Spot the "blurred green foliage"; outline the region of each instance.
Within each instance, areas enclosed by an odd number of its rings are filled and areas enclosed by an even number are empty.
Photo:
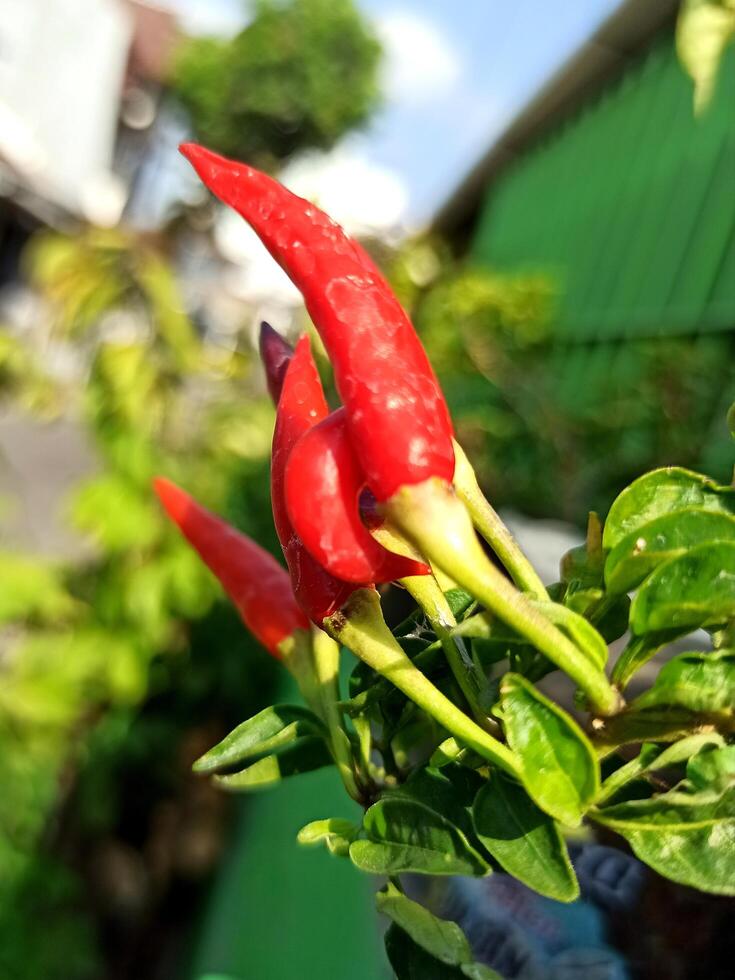
[[[13,553],[0,553],[0,786],[0,976],[28,980],[98,976],[92,920],[79,913],[90,898],[71,868],[86,872],[84,844],[117,833],[130,778],[140,783],[145,759],[146,789],[131,790],[138,804],[182,791],[188,767],[180,746],[198,725],[223,725],[247,705],[257,708],[268,695],[273,677],[267,657],[247,638],[230,609],[216,601],[220,591],[213,578],[163,515],[150,489],[151,478],[160,471],[174,478],[208,505],[227,514],[264,542],[273,545],[267,474],[272,407],[253,390],[249,355],[220,349],[199,336],[183,310],[168,261],[151,245],[123,232],[89,230],[73,238],[47,232],[34,238],[26,256],[28,277],[50,304],[53,342],[72,349],[77,373],[69,380],[44,375],[30,347],[3,333],[0,354],[0,382],[4,399],[48,413],[61,409],[79,420],[92,441],[100,469],[74,490],[66,515],[88,542],[82,559],[64,563]],[[42,915],[48,944],[32,941]],[[208,624],[202,633],[192,625],[199,620]]]
[[[232,40],[197,38],[184,41],[172,69],[171,86],[188,111],[196,137],[213,149],[268,170],[303,148],[330,149],[344,133],[366,122],[378,99],[377,71],[381,49],[351,0],[257,0],[251,23]]]
[[[379,252],[404,303],[408,306],[443,385],[460,438],[493,502],[534,516],[563,518],[583,525],[590,509],[604,514],[619,491],[646,468],[677,463],[694,467],[703,465],[725,481],[732,466],[722,417],[733,394],[732,343],[728,336],[659,338],[613,345],[596,360],[605,370],[587,373],[592,357],[581,364],[575,390],[567,393],[560,388],[554,368],[557,285],[545,275],[496,273],[492,270],[453,259],[442,243],[424,239],[408,244],[393,256]],[[725,446],[722,460],[708,451],[711,446]],[[712,441],[714,428],[724,437]]]
[[[694,84],[694,112],[699,114],[706,110],[713,96],[722,57],[727,46],[735,41],[735,0],[683,0],[677,24],[676,41],[679,58]]]

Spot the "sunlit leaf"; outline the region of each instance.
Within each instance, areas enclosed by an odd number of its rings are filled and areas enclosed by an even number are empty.
[[[559,901],[570,902],[578,897],[579,889],[563,838],[553,819],[537,807],[520,785],[499,773],[493,773],[476,797],[473,808],[473,818],[476,831],[481,843],[507,872],[541,894]]]
[[[731,515],[735,513],[735,489],[721,486],[703,475],[678,467],[669,467],[650,472],[636,480],[620,493],[611,507],[604,526],[603,541],[605,549],[612,549],[624,538],[640,529],[653,520],[667,514],[694,508]]]
[[[735,543],[705,544],[692,548],[678,557],[670,559],[658,567],[642,585],[631,606],[630,622],[632,631],[638,635],[674,628],[692,630],[701,627],[723,624],[735,616]]]
[[[501,681],[501,716],[510,746],[519,759],[524,786],[533,800],[546,812],[564,824],[576,827],[599,790],[599,768],[595,753],[589,741],[577,724],[565,711],[545,697],[523,678],[515,674],[506,674]]]

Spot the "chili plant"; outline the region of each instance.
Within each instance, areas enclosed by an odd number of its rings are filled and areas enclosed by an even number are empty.
[[[272,461],[272,504],[291,582],[260,550],[165,481],[156,485],[167,510],[231,596],[250,628],[296,677],[306,705],[276,705],[245,721],[194,765],[225,789],[246,792],[328,765],[336,765],[347,792],[365,809],[359,824],[326,816],[299,831],[301,844],[322,844],[363,871],[388,878],[377,907],[393,921],[385,943],[397,976],[493,976],[474,956],[461,930],[405,896],[400,875],[511,875],[544,896],[570,903],[580,892],[565,840],[585,823],[624,838],[641,861],[672,880],[713,893],[735,895],[735,490],[686,469],[668,468],[643,475],[617,497],[604,524],[591,514],[585,545],[562,556],[560,580],[547,589],[478,486],[471,464],[455,440],[442,392],[412,325],[369,256],[323,213],[257,171],[189,144],[182,149],[209,188],[244,216],[299,288],[329,354],[343,406],[330,414],[305,337],[293,352],[264,326],[261,347],[277,414]],[[648,689],[630,698],[630,681],[656,653],[700,628],[710,633],[711,649],[680,653],[665,663]],[[388,629],[376,586],[398,581],[412,596],[417,608],[402,625]],[[563,706],[543,692],[540,683],[554,671],[566,675],[575,694]],[[356,656],[347,691],[339,690],[339,659]],[[609,645],[625,635],[625,646],[609,671]]]

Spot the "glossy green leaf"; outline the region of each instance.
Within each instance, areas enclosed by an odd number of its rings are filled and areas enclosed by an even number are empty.
[[[623,836],[629,843],[636,856],[664,876],[685,885],[709,892],[728,895],[735,895],[735,787],[721,794],[706,792],[691,794],[675,791],[648,799],[631,801],[589,812],[593,819]]]
[[[576,827],[599,791],[599,765],[591,744],[574,719],[533,687],[528,681],[516,674],[506,674],[501,683],[501,703],[502,719],[510,747],[519,758],[524,786],[534,801],[546,812],[564,824]]]
[[[691,630],[702,627],[722,624],[735,616],[735,542],[714,545],[706,544],[691,549],[681,556],[669,560],[658,567],[642,585],[631,606],[630,622],[632,631],[638,635],[674,628]]]
[[[633,590],[657,567],[667,560],[682,554],[692,547],[719,542],[735,542],[735,517],[701,509],[690,509],[657,518],[620,541],[608,556],[605,566],[605,579],[608,590],[617,594],[625,593]]]
[[[496,972],[481,964],[475,962],[463,963],[459,967],[443,963],[432,956],[417,943],[403,930],[393,923],[386,932],[385,941],[386,953],[397,980],[466,980],[503,980]]]
[[[602,545],[602,528],[598,515],[592,511],[589,515],[585,543],[566,552],[560,563],[560,576],[563,583],[575,583],[584,590],[594,589],[602,584],[603,576],[604,555]]]
[[[722,745],[709,747],[693,756],[687,766],[687,777],[696,789],[722,792],[735,786],[735,745]]]
[[[732,714],[735,709],[735,650],[718,650],[705,652],[698,651],[679,654],[662,667],[652,687],[632,703],[633,708],[668,705],[686,708],[691,711],[704,713],[725,712]]]
[[[642,636],[630,636],[625,648],[620,654],[613,668],[611,681],[623,692],[627,685],[636,672],[648,662],[656,653],[670,642],[686,633],[687,629],[675,629],[650,632]]]
[[[442,742],[435,750],[430,759],[429,764],[432,768],[439,769],[449,765],[454,762],[459,762],[465,757],[467,750],[457,742],[454,737],[449,737]]]
[[[571,902],[579,896],[579,889],[563,838],[554,820],[536,806],[522,786],[500,773],[494,772],[477,795],[472,812],[476,832],[481,843],[508,873],[541,894],[558,901]]]
[[[359,832],[359,826],[346,819],[338,818],[328,818],[314,821],[302,827],[297,836],[298,843],[305,846],[313,846],[323,843],[332,854],[339,856],[348,856],[350,844],[356,839]]]
[[[701,726],[701,717],[685,709],[664,707],[660,708],[652,707],[642,710],[629,709],[606,720],[604,727],[596,733],[595,742],[601,746],[619,746],[639,742],[652,741],[671,742],[693,733]]]
[[[398,797],[410,799],[422,804],[452,822],[471,840],[474,830],[470,812],[475,796],[483,784],[483,779],[475,771],[454,763],[440,769],[428,767],[420,768],[403,784],[391,793],[387,798],[393,799]]]
[[[469,942],[460,927],[454,922],[439,918],[417,902],[411,900],[389,882],[376,896],[376,903],[379,912],[387,916],[417,944],[435,959],[447,965],[460,966],[464,963],[472,962],[473,958]]]
[[[307,736],[287,746],[280,752],[260,759],[242,771],[228,775],[214,775],[214,780],[221,788],[233,791],[262,789],[273,785],[288,777],[311,771],[331,765],[333,760],[323,739],[319,737]]]
[[[243,761],[273,752],[305,735],[315,735],[323,731],[323,725],[313,712],[301,706],[288,704],[269,707],[239,725],[220,742],[194,763],[193,770],[199,773],[213,773],[229,768]]]
[[[735,489],[720,486],[706,476],[678,467],[669,467],[652,471],[636,480],[617,497],[610,510],[604,526],[603,544],[606,549],[612,550],[626,537],[636,532],[652,521],[664,515],[692,508],[727,514],[735,514]]]
[[[350,848],[350,858],[359,869],[376,874],[397,874],[407,872],[438,875],[485,875],[490,870],[487,862],[472,848],[463,832],[447,819],[424,805],[407,798],[387,798],[379,801],[369,808],[364,816],[363,827],[367,839],[355,841]]]
[[[651,771],[662,770],[681,763],[702,752],[703,749],[722,746],[724,740],[718,733],[698,733],[684,738],[663,749],[657,744],[644,744],[637,757],[616,770],[602,783],[597,802],[598,806],[618,793],[621,788],[631,781],[640,777]]]

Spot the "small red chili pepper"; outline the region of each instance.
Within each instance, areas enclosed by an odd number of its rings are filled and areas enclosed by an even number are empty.
[[[293,354],[293,347],[267,322],[263,321],[260,326],[259,343],[259,351],[266,375],[266,381],[269,393],[274,404],[278,403],[286,371]]]
[[[298,343],[286,371],[278,402],[271,465],[271,493],[274,522],[291,576],[293,590],[299,603],[309,617],[318,625],[341,608],[358,585],[335,578],[308,551],[294,530],[288,514],[285,498],[285,474],[291,452],[302,435],[327,416],[328,408],[316,366],[311,355],[308,337],[304,336]],[[306,496],[312,491],[305,487]]]
[[[308,620],[295,601],[288,573],[273,556],[252,540],[200,505],[180,488],[165,478],[154,479],[154,489],[168,514],[216,577],[237,608],[244,622],[253,634],[274,657],[281,659],[280,644],[297,630],[309,630]]]
[[[359,499],[365,480],[349,438],[344,409],[339,409],[304,434],[291,451],[286,469],[285,488],[286,505],[294,530],[317,561],[337,577],[355,582],[371,581],[381,583],[430,573],[429,567],[421,562],[396,554],[384,548],[373,538],[360,518]]]
[[[209,189],[225,203],[233,207],[250,225],[302,293],[308,311],[323,340],[333,364],[337,388],[345,406],[350,437],[369,486],[380,502],[388,500],[402,486],[419,484],[435,476],[451,483],[454,467],[451,421],[444,398],[425,352],[404,310],[366,252],[315,206],[288,191],[274,179],[246,165],[222,157],[189,142],[180,148]]]

